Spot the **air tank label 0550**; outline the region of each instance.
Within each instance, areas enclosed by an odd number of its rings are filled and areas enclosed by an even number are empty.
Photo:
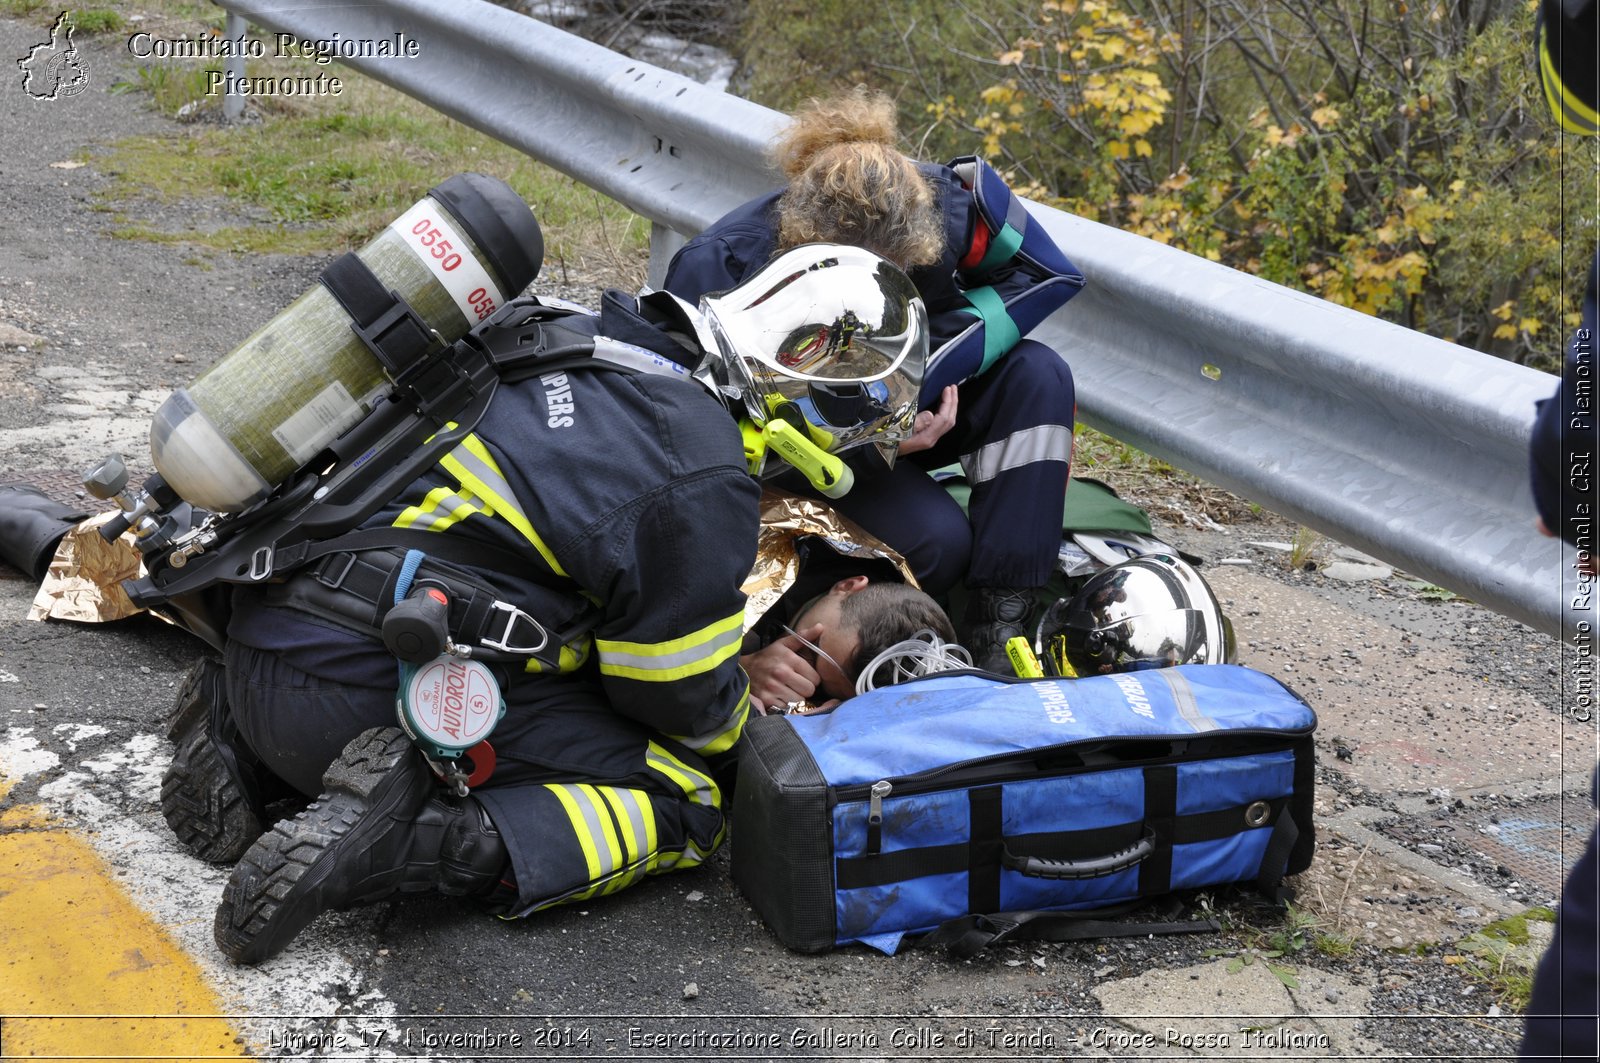
[[[483,320],[498,310],[505,300],[497,285],[472,252],[469,244],[433,199],[425,197],[391,224],[391,228],[430,270],[436,280],[447,291],[470,325]]]

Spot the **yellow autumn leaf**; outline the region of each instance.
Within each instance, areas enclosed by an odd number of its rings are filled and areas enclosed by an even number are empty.
[[[1133,146],[1135,154],[1140,157],[1151,157],[1153,149],[1150,144],[1142,138],[1136,138],[1133,142]]]
[[[1519,328],[1524,332],[1531,336],[1536,335],[1542,324],[1540,320],[1533,318],[1522,318],[1519,322]]]
[[[1001,65],[1015,65],[1020,64],[1024,56],[1022,49],[1013,49],[999,55],[998,60]]]
[[[1322,106],[1312,112],[1311,117],[1312,122],[1322,129],[1330,128],[1336,124],[1340,117],[1340,113],[1336,107],[1330,106]]]
[[[1518,334],[1517,329],[1513,326],[1509,324],[1504,324],[1497,327],[1493,332],[1493,338],[1500,339],[1515,339]]]
[[[1124,159],[1128,158],[1130,153],[1128,144],[1125,141],[1116,140],[1108,142],[1108,150],[1113,159]]]
[[[1491,311],[1492,315],[1504,321],[1509,321],[1513,313],[1514,304],[1513,300],[1507,300]]]

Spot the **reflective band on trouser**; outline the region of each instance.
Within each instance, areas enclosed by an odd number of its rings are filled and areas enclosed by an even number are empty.
[[[647,745],[646,768],[664,777],[670,784],[670,788],[681,792],[690,803],[714,808],[719,806],[722,798],[720,788],[709,774],[682,761],[657,742],[651,741]]]
[[[652,874],[697,866],[715,852],[726,832],[721,813],[713,805],[687,817],[672,797],[640,789],[588,783],[546,784],[539,788],[554,797],[579,851],[582,863],[557,874],[569,882],[581,879],[581,884],[535,900],[516,913],[520,915],[615,893]],[[546,852],[560,851],[566,847],[551,845]],[[702,821],[697,835],[693,819]],[[549,824],[549,829],[560,829],[560,822]]]
[[[584,858],[589,885],[562,899],[577,900],[614,892],[630,884],[647,872],[654,862],[656,845],[655,821],[648,794],[641,790],[578,783],[574,784],[546,784],[562,805]]]
[[[642,643],[597,639],[601,674],[649,682],[669,682],[710,671],[738,652],[742,640],[744,615],[742,611],[715,622],[685,636],[656,643]]]
[[[1055,461],[1066,463],[1070,461],[1073,431],[1071,426],[1048,424],[1021,430],[989,444],[970,454],[962,456],[960,460],[968,482],[974,486],[991,480],[1005,472],[1036,462]]]
[[[563,577],[567,575],[517,504],[513,491],[485,445],[474,435],[469,435],[440,461],[440,465],[465,488],[487,503],[484,513],[506,520],[531,544],[555,574]]]
[[[1549,40],[1542,40],[1539,55],[1539,64],[1542,84],[1551,111],[1565,131],[1585,135],[1592,135],[1600,131],[1600,115],[1567,89],[1556,70],[1549,48]]]
[[[978,318],[985,327],[983,360],[977,372],[982,374],[1021,340],[1021,333],[1009,314],[1002,299],[992,288],[987,286],[968,290],[962,293],[971,305],[960,310]]]

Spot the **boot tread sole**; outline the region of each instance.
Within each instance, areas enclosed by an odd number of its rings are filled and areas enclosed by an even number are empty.
[[[311,891],[330,873],[333,861],[323,861],[373,808],[372,799],[397,766],[416,753],[409,740],[396,728],[371,729],[352,742],[324,774],[325,793],[291,820],[282,821],[259,838],[240,860],[226,886],[214,923],[214,937],[220,949],[236,964],[256,964],[276,954],[320,914],[321,908],[296,908],[293,903],[309,873],[316,880],[306,886]]]
[[[210,702],[203,687],[221,665],[208,657],[191,668],[178,692],[167,733],[177,748],[161,782],[160,804],[163,816],[185,851],[210,863],[235,863],[266,828],[266,823],[229,769],[207,732]]]

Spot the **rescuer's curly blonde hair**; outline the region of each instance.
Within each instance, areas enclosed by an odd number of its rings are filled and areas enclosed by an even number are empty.
[[[859,87],[847,94],[808,102],[774,144],[773,161],[790,181],[778,204],[778,251],[817,241],[861,246],[907,269],[937,262],[946,247],[939,203],[913,162],[897,150],[895,106],[888,96]]]

